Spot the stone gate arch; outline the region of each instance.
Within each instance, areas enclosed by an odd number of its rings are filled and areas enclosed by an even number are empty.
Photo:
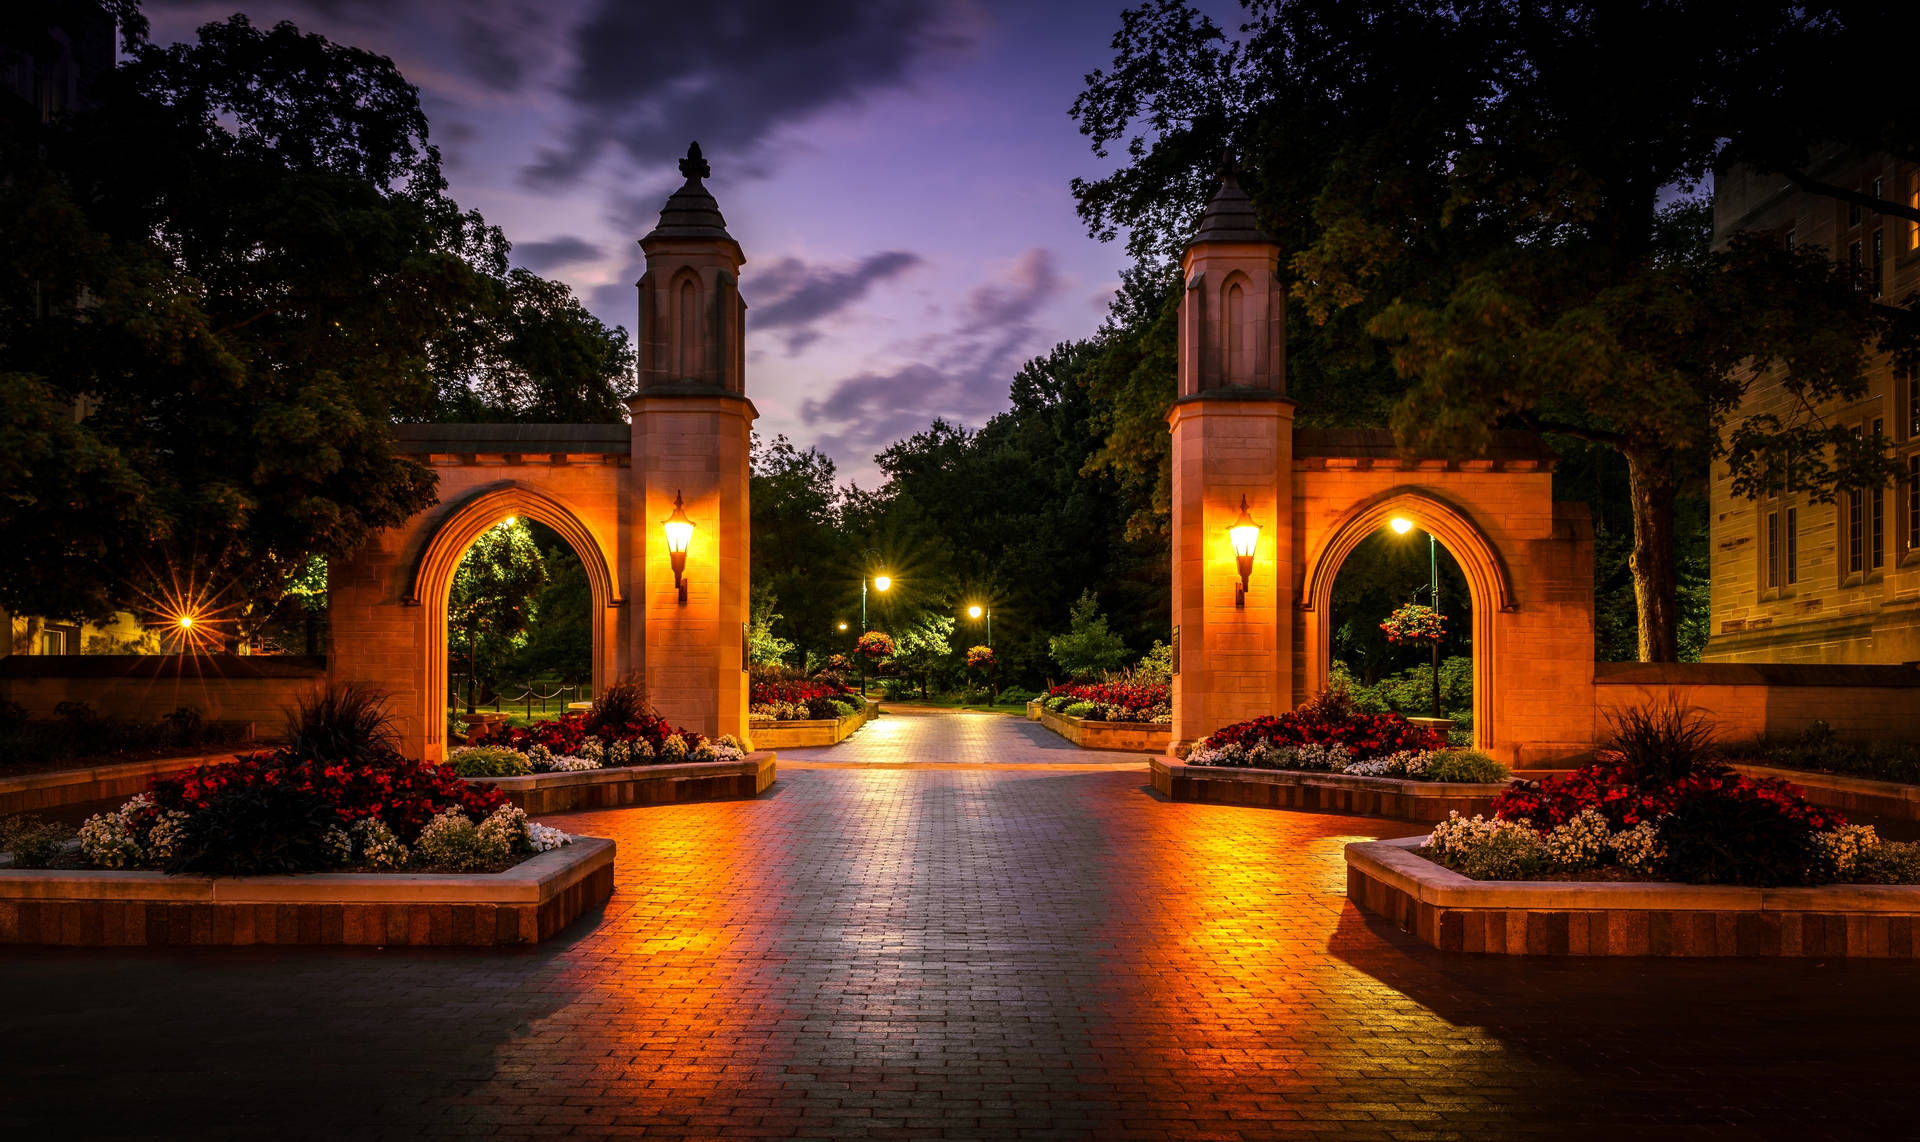
[[[1416,485],[1401,485],[1368,497],[1331,521],[1321,535],[1306,534],[1308,551],[1299,601],[1304,658],[1299,675],[1303,697],[1325,688],[1331,667],[1332,590],[1343,563],[1364,540],[1400,515],[1436,537],[1455,559],[1468,582],[1473,614],[1473,694],[1476,749],[1493,749],[1501,616],[1516,613],[1520,609],[1512,580],[1500,550],[1466,510],[1429,489]]]
[[[1177,654],[1173,688],[1173,747],[1177,753],[1227,724],[1288,710],[1325,686],[1330,663],[1330,604],[1334,577],[1353,548],[1400,511],[1445,543],[1467,574],[1474,603],[1475,741],[1504,761],[1523,764],[1561,759],[1591,748],[1594,712],[1592,533],[1583,505],[1553,502],[1554,453],[1535,434],[1495,431],[1478,457],[1405,456],[1387,430],[1298,428],[1286,381],[1284,298],[1277,241],[1260,230],[1249,198],[1228,171],[1183,256],[1177,396],[1168,412],[1172,458],[1172,625]],[[1242,565],[1228,532],[1245,519],[1260,529],[1251,556]]]
[[[614,656],[616,641],[613,611],[626,605],[612,570],[615,557],[573,508],[528,483],[508,480],[473,492],[455,504],[434,525],[418,555],[403,604],[421,608],[425,629],[426,660],[425,707],[421,712],[429,744],[436,743],[436,731],[446,723],[449,682],[447,611],[453,578],[468,549],[481,534],[508,517],[522,517],[543,523],[561,536],[585,568],[591,599],[592,630],[591,670],[595,694],[620,675]]]

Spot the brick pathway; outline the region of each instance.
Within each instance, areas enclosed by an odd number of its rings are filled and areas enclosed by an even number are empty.
[[[0,963],[0,1137],[337,1138],[416,1136],[1243,1138],[1277,1137],[1913,1137],[1912,1041],[1920,1011],[1920,978],[1910,965],[1800,962],[1600,962],[1446,958],[1367,922],[1342,899],[1344,841],[1411,831],[1380,820],[1160,802],[1137,769],[1006,766],[970,768],[795,767],[760,801],[584,813],[556,820],[621,843],[619,891],[602,916],[533,951],[6,952]],[[926,718],[893,740],[911,755],[917,739],[970,741],[968,728]],[[1020,724],[1006,719],[977,746],[1017,762]]]
[[[781,750],[781,762],[823,762],[870,765],[933,764],[1049,764],[1145,767],[1146,754],[1083,750],[1035,722],[1007,714],[963,711],[904,710],[888,707],[888,713],[864,726],[847,740],[833,747]]]

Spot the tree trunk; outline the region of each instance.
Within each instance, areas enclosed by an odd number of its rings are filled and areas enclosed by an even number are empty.
[[[1628,466],[1634,534],[1630,562],[1637,602],[1639,660],[1645,662],[1670,662],[1678,660],[1678,623],[1674,541],[1674,506],[1677,488],[1670,456],[1629,451],[1625,453]]]

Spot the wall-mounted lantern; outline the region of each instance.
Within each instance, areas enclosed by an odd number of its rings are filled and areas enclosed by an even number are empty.
[[[1236,607],[1244,609],[1244,602],[1250,579],[1260,528],[1249,514],[1247,500],[1243,494],[1241,502],[1239,516],[1229,530],[1230,541],[1237,559],[1240,582],[1236,591]]]
[[[695,524],[685,515],[680,491],[676,491],[676,498],[673,512],[663,524],[679,601],[683,605],[687,602],[688,594],[685,572],[687,553]]]

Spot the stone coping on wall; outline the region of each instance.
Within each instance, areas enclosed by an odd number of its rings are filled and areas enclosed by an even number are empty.
[[[326,657],[274,655],[179,654],[173,655],[10,655],[0,658],[0,681],[15,679],[72,678],[77,679],[125,678],[136,679],[179,677],[205,679],[316,678],[326,673]]]
[[[154,778],[171,776],[204,766],[231,763],[237,752],[227,749],[215,753],[179,756],[26,774],[0,779],[0,816],[143,793]]]
[[[1870,779],[1847,775],[1741,763],[1735,763],[1733,767],[1742,774],[1754,777],[1780,779],[1795,785],[1814,804],[1851,813],[1878,816],[1901,820],[1920,820],[1920,785]]]
[[[1040,724],[1083,749],[1164,754],[1171,744],[1172,728],[1169,724],[1130,722],[1092,721],[1069,717],[1041,706],[1036,717]],[[1029,717],[1034,718],[1033,708],[1037,703],[1029,703]]]
[[[1150,778],[1154,788],[1171,800],[1379,816],[1425,823],[1441,821],[1457,810],[1464,816],[1490,813],[1492,800],[1508,787],[1507,783],[1448,783],[1303,771],[1189,765],[1170,758],[1156,757],[1150,761]]]
[[[1646,882],[1475,881],[1416,854],[1423,837],[1347,844],[1348,899],[1440,950],[1508,954],[1640,956],[1733,956],[1914,958],[1920,921],[1920,886],[1845,885],[1773,888]]]
[[[1682,663],[1595,662],[1595,685],[1649,685],[1920,688],[1920,669],[1912,665],[1694,662]]]
[[[736,762],[693,762],[534,774],[525,776],[466,778],[471,783],[496,785],[519,808],[536,815],[579,810],[755,797],[777,780],[776,752],[762,750]]]
[[[284,876],[206,877],[147,871],[0,870],[0,944],[125,945],[353,944],[358,945],[485,945],[534,942],[552,936],[613,892],[614,841],[582,836],[570,844],[533,857],[503,872],[471,874],[395,873],[322,873]]]
[[[760,720],[750,721],[750,736],[755,747],[767,749],[822,747],[838,744],[878,714],[879,704],[875,699],[861,700],[859,709],[844,718],[836,719]]]

